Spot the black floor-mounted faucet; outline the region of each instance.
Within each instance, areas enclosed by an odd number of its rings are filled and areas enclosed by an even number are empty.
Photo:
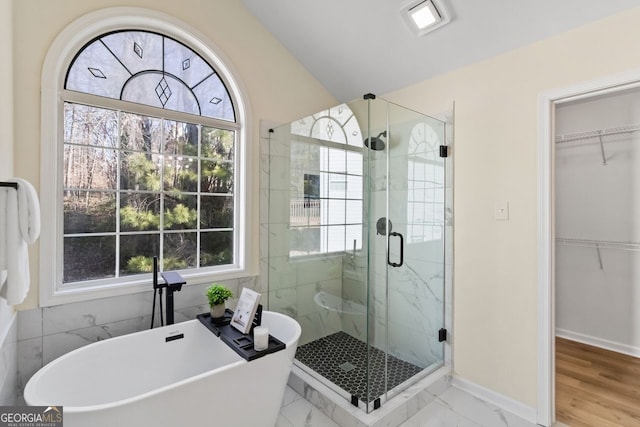
[[[154,257],[153,262],[153,286],[154,292],[152,318],[151,321],[151,328],[153,328],[155,312],[156,290],[159,294],[160,306],[161,326],[164,326],[162,307],[162,290],[166,288],[166,324],[170,325],[174,324],[174,292],[178,292],[186,282],[179,273],[173,271],[160,273],[165,283],[158,283],[158,262],[157,257]]]

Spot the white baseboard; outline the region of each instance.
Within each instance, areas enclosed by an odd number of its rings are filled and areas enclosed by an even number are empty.
[[[502,409],[518,416],[534,424],[537,424],[537,413],[536,408],[526,405],[521,402],[493,391],[470,381],[457,376],[454,373],[452,385],[462,390]]]
[[[633,346],[588,335],[567,330],[559,328],[556,328],[556,336],[562,338],[605,349],[635,357],[640,357],[640,347]]]

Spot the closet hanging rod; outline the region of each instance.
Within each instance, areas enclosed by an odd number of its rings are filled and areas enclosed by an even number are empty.
[[[18,188],[18,184],[14,182],[0,182],[0,187],[7,187],[16,189]]]
[[[601,240],[573,239],[565,238],[556,238],[556,243],[562,245],[567,246],[591,248],[602,249],[612,249],[628,251],[640,251],[640,243],[632,242],[624,242]]]
[[[583,132],[565,134],[556,136],[555,141],[558,144],[575,141],[615,135],[625,134],[640,131],[640,125],[628,125],[630,126],[614,127],[615,128],[600,129]]]

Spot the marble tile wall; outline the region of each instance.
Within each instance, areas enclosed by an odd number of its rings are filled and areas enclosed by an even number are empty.
[[[366,314],[367,298],[366,273],[367,275],[367,258],[362,252],[354,256],[346,253],[343,257],[343,278],[342,297],[344,301],[349,302],[345,307],[345,311],[342,315],[342,330],[352,336],[364,341],[367,339],[367,318]]]
[[[16,316],[12,316],[10,325],[7,333],[0,345],[0,406],[9,406],[17,403],[18,387],[18,362],[17,339],[18,332],[17,329],[17,320]]]
[[[21,395],[27,382],[36,371],[46,364],[68,352],[91,343],[114,337],[148,329],[151,322],[153,292],[140,293],[28,310],[18,312],[17,343],[17,392]],[[209,284],[195,284],[182,287],[181,291],[174,294],[175,323],[195,319],[196,315],[210,310],[204,293]],[[262,303],[266,305],[266,291],[256,277],[248,277],[222,281],[237,296],[243,287],[253,289],[263,294]],[[237,303],[237,298],[227,301],[227,307],[233,308]],[[159,308],[156,304],[155,326],[159,326]]]
[[[394,138],[389,141],[390,151],[388,160],[376,153],[372,158],[371,205],[371,219],[375,222],[380,218],[388,216],[392,223],[392,231],[400,233],[404,236],[404,266],[395,268],[387,266],[387,236],[370,234],[370,263],[371,293],[375,321],[371,329],[374,345],[383,349],[387,346],[391,354],[422,367],[445,360],[445,347],[438,339],[438,330],[448,325],[445,316],[445,305],[451,286],[449,262],[451,248],[444,246],[443,237],[452,239],[451,226],[445,222],[444,235],[437,239],[413,242],[408,234],[408,223],[407,208],[411,189],[407,177],[412,160],[408,157],[409,149],[406,143],[416,121],[412,120],[397,125],[392,129]],[[452,212],[452,198],[445,190],[451,189],[446,183],[446,176],[452,176],[447,169],[451,165],[447,164],[435,191],[435,198],[445,197],[445,217]],[[391,262],[398,262],[400,258],[398,237],[393,237],[389,242]],[[423,185],[433,185],[425,180]],[[413,196],[422,196],[421,191]]]
[[[261,123],[260,160],[260,280],[269,289],[268,298],[269,308],[289,315],[294,318],[301,324],[303,331],[300,341],[300,345],[341,330],[341,317],[337,311],[324,308],[315,302],[314,297],[317,293],[322,291],[338,296],[342,294],[342,255],[292,258],[289,256],[291,233],[289,226],[289,199],[291,192],[290,159],[290,145],[289,140],[278,135],[269,134],[268,130],[273,124]]]

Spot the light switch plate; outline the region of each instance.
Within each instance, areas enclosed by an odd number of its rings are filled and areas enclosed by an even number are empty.
[[[494,214],[495,220],[509,220],[509,206],[507,201],[500,201],[502,202],[497,202],[495,203],[495,207]]]

